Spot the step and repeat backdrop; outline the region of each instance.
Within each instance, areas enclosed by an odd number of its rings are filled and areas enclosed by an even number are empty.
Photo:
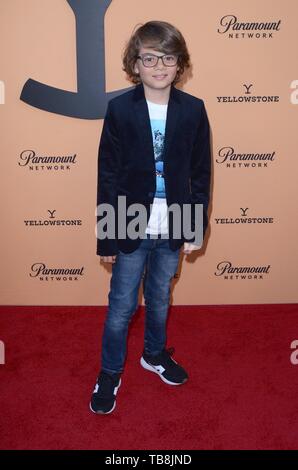
[[[122,69],[122,54],[126,42],[136,27],[150,20],[163,20],[174,24],[185,37],[191,57],[192,68],[177,87],[204,100],[210,122],[212,147],[212,184],[209,227],[203,249],[188,256],[181,254],[179,269],[173,282],[172,304],[296,303],[298,299],[297,278],[297,237],[298,111],[297,26],[298,4],[296,0],[252,0],[248,2],[236,0],[150,0],[25,0],[13,0],[0,3],[1,66],[0,70],[1,172],[1,305],[106,305],[112,266],[102,263],[96,253],[96,190],[98,146],[108,100],[133,86]],[[141,290],[139,303],[144,303]]]

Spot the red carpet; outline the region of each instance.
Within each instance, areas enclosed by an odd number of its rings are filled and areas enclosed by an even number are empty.
[[[190,374],[190,380],[184,386],[172,387],[164,384],[157,375],[145,371],[138,363],[143,344],[143,308],[139,309],[131,325],[126,366],[118,396],[116,410],[111,415],[99,416],[90,413],[88,406],[99,366],[100,344],[105,308],[89,307],[0,307],[0,340],[6,344],[6,364],[0,366],[0,449],[145,449],[167,450],[216,449],[298,449],[297,421],[298,411],[298,366],[290,362],[290,343],[298,337],[298,305],[286,305],[171,307],[168,334],[168,346],[175,346],[174,358],[183,364]]]

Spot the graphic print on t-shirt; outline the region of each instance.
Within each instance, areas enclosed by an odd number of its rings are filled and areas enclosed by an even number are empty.
[[[166,198],[165,191],[165,187],[163,173],[164,169],[163,154],[164,147],[165,129],[165,124],[166,120],[163,118],[151,118],[150,120],[151,124],[153,140],[153,144],[155,160],[156,173],[156,192],[155,197]]]
[[[147,228],[146,229],[146,233],[156,234],[159,233],[168,233],[167,209],[167,205],[163,171],[164,173],[164,163],[163,159],[164,147],[165,132],[167,112],[167,105],[156,104],[147,100],[152,134],[155,163],[156,179],[156,191],[154,196],[152,209]]]

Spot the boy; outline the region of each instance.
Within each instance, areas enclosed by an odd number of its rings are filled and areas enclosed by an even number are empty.
[[[203,239],[208,222],[207,212],[209,201],[210,173],[210,155],[209,124],[203,101],[174,87],[189,64],[189,56],[183,35],[172,25],[162,21],[150,21],[138,28],[127,43],[123,58],[124,69],[136,87],[109,101],[99,147],[98,192],[97,199],[98,209],[104,204],[117,211],[120,204],[120,196],[124,197],[129,206],[135,204],[146,213],[145,225],[139,220],[137,237],[131,232],[132,213],[121,211],[115,223],[117,235],[104,238],[97,233],[97,253],[103,261],[112,264],[108,309],[103,332],[101,369],[90,403],[90,408],[94,413],[109,414],[115,409],[117,392],[120,386],[126,353],[126,339],[130,320],[137,307],[139,287],[145,270],[143,281],[146,317],[143,354],[140,361],[143,368],[159,375],[160,379],[168,385],[181,385],[187,381],[189,375],[171,356],[174,350],[165,348],[166,340],[166,324],[170,295],[171,281],[177,270],[181,245],[185,255],[200,247],[197,236],[201,229]],[[184,204],[191,207],[190,226],[195,232],[195,238],[174,233],[177,228],[167,209],[172,204],[181,209]],[[203,208],[203,222],[198,228],[194,216],[194,207],[199,205]],[[101,213],[97,227],[99,233],[104,218]],[[118,235],[123,228],[131,231],[124,236]]]

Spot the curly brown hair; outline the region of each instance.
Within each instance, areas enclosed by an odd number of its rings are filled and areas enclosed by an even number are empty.
[[[178,64],[179,68],[173,83],[174,84],[178,83],[185,69],[190,67],[190,57],[184,37],[178,29],[168,22],[162,21],[149,21],[138,28],[132,35],[125,46],[123,54],[123,66],[122,70],[126,72],[130,81],[138,85],[141,81],[139,75],[133,70],[141,47],[153,48],[157,51],[167,54],[178,54]]]

